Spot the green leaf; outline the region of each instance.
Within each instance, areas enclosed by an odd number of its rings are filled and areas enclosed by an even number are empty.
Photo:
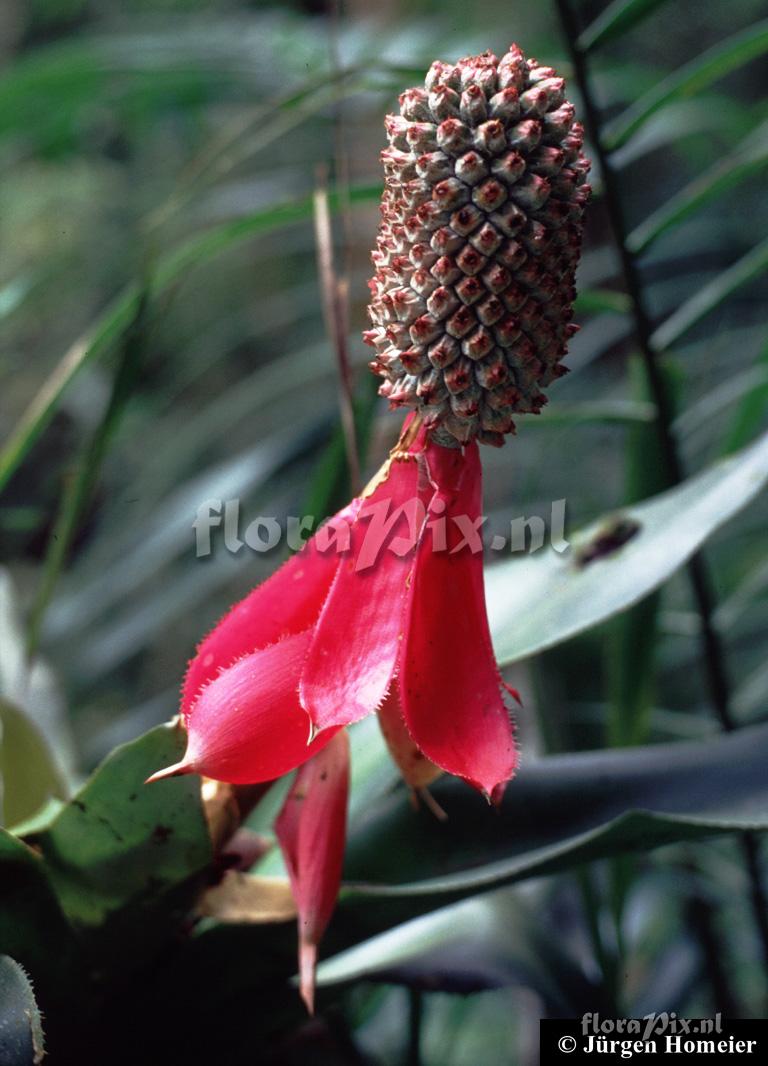
[[[766,344],[758,357],[754,370],[761,370],[765,378],[762,384],[756,384],[745,397],[730,426],[723,449],[725,454],[729,454],[740,448],[762,428],[768,415],[768,344]]]
[[[619,313],[626,313],[630,310],[631,304],[629,298],[625,293],[607,289],[588,289],[579,293],[574,306],[578,314]]]
[[[662,584],[724,523],[752,500],[768,480],[768,433],[740,453],[719,462],[667,492],[597,522],[573,537],[572,547],[562,555],[551,548],[488,568],[487,576],[488,609],[497,657],[502,664],[517,661],[561,642],[628,608]],[[611,542],[635,531],[623,546],[611,551]],[[590,553],[606,553],[585,563]]]
[[[526,763],[507,789],[499,811],[491,810],[478,795],[457,779],[442,779],[431,790],[449,818],[441,824],[426,810],[414,812],[403,792],[372,808],[351,827],[342,900],[368,928],[386,928],[394,916],[410,915],[524,879],[573,868],[576,864],[725,832],[768,828],[768,775],[764,772],[768,751],[768,724],[703,741],[552,756]]]
[[[17,837],[24,839],[35,836],[49,828],[52,823],[65,805],[65,801],[59,798],[51,796],[43,805],[36,810],[34,814],[9,826],[8,831]]]
[[[561,404],[546,408],[543,413],[526,427],[532,429],[565,426],[577,426],[592,423],[633,427],[654,422],[656,417],[655,408],[652,403],[629,400],[615,399],[617,400],[591,401],[575,404]]]
[[[0,1062],[5,1066],[35,1066],[42,1061],[44,1054],[44,1043],[41,1017],[30,980],[22,967],[7,955],[0,955]]]
[[[539,901],[527,898],[518,890],[504,890],[439,909],[397,926],[321,962],[316,975],[319,987],[370,979],[462,993],[472,992],[507,984],[519,984],[536,990],[552,1013],[567,1016],[578,1014],[583,1001],[593,1001],[597,990],[567,952],[567,946],[556,935],[551,925],[541,920]]]
[[[708,139],[703,143],[727,142],[734,137],[746,137],[754,122],[740,100],[711,90],[694,98],[677,100],[668,104],[649,119],[635,136],[612,155],[613,170],[628,172],[629,168],[639,165],[650,153],[666,151],[685,153],[690,146],[702,143],[702,136]]]
[[[136,61],[131,70],[126,69],[125,56],[120,57],[115,37],[108,35],[102,38],[63,43],[24,52],[17,62],[7,68],[0,80],[0,135],[23,134],[37,149],[60,150],[77,144],[82,136],[82,112],[97,98],[103,107],[116,109],[126,116],[138,114],[140,107],[151,102],[157,110],[167,110],[172,106],[201,100],[205,91],[233,84],[233,76],[219,67],[216,72],[203,70],[199,64],[152,70]],[[57,100],[57,108],[50,107],[50,100]]]
[[[0,492],[3,489],[49,421],[61,395],[82,368],[105,353],[126,329],[137,313],[142,295],[138,286],[130,285],[115,299],[88,332],[67,351],[22,416],[0,453]],[[268,207],[214,227],[190,239],[158,260],[155,268],[150,296],[155,299],[193,267],[209,261],[226,250],[248,239],[312,217],[312,197],[306,197],[300,200]],[[350,203],[368,203],[380,197],[381,185],[356,185],[349,191]],[[339,194],[335,191],[330,197],[332,209],[338,209]]]
[[[29,294],[33,286],[30,276],[21,276],[0,287],[0,320],[13,314],[22,304]]]
[[[48,873],[66,914],[77,926],[93,928],[113,919],[114,931],[130,949],[132,937],[144,942],[154,935],[173,935],[169,918],[184,897],[184,891],[212,860],[212,848],[201,803],[199,777],[187,776],[147,785],[143,782],[152,772],[181,758],[185,745],[183,730],[177,725],[160,726],[137,740],[115,750],[36,841],[45,860]]]
[[[607,43],[626,32],[653,12],[653,11],[666,0],[614,0],[579,36],[577,44],[582,50],[587,51]]]
[[[37,982],[49,988],[75,977],[73,957],[74,939],[46,875],[44,864],[39,855],[24,843],[4,830],[0,830],[0,953],[9,954],[34,975]]]
[[[43,778],[58,783],[52,794],[59,795],[75,764],[74,742],[67,713],[59,695],[53,673],[39,656],[33,663],[27,659],[20,606],[10,575],[0,567],[0,702],[11,706],[8,712],[9,774],[12,780],[10,803],[28,807],[29,801],[20,798],[38,789],[33,776],[28,780],[12,754],[17,745],[21,746]],[[0,722],[0,782],[2,778],[2,722]],[[15,811],[6,811],[6,823],[13,824]],[[47,762],[51,764],[50,773],[42,768]],[[24,721],[19,719],[19,712],[26,717]],[[44,758],[41,746],[48,752]]]
[[[677,341],[693,326],[718,306],[734,292],[755,278],[768,268],[768,237],[731,266],[703,287],[672,314],[652,333],[651,342],[657,351],[664,351]]]
[[[764,123],[724,157],[669,199],[628,235],[626,244],[631,252],[638,254],[645,250],[660,236],[684,220],[704,205],[730,190],[740,182],[763,169],[768,163],[768,123]]]
[[[717,44],[664,79],[628,108],[605,128],[603,140],[607,150],[615,150],[625,143],[645,122],[649,117],[671,101],[692,96],[724,76],[768,51],[768,20],[764,20],[736,33]]]
[[[44,736],[24,712],[7,700],[0,698],[0,785],[2,789],[2,820],[4,825],[12,825],[30,817],[46,804],[51,797],[67,798],[66,786]]]

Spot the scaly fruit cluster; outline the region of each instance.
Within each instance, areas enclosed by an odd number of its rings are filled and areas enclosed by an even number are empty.
[[[419,408],[434,441],[450,447],[476,439],[498,446],[514,428],[513,414],[538,412],[547,400],[540,388],[567,371],[560,362],[576,327],[571,324],[575,270],[580,254],[583,212],[591,190],[586,180],[590,165],[582,151],[583,130],[564,94],[564,82],[553,69],[528,60],[514,43],[500,60],[490,53],[463,58],[455,64],[433,63],[422,87],[408,90],[400,96],[401,114],[385,118],[390,146],[382,152],[385,178],[369,311],[373,327],[364,337],[377,351],[370,367],[385,379],[379,391],[394,405]]]

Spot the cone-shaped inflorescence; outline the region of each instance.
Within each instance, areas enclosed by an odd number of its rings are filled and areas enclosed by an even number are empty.
[[[382,152],[385,180],[369,311],[373,327],[364,337],[377,351],[370,367],[384,378],[380,391],[393,405],[419,408],[435,441],[452,447],[473,439],[498,446],[513,429],[515,413],[537,413],[547,400],[541,389],[566,371],[560,363],[575,327],[571,325],[575,270],[580,252],[583,212],[591,189],[585,180],[590,166],[582,152],[583,130],[564,94],[564,82],[553,69],[526,59],[516,44],[499,60],[490,53],[432,65],[422,88],[409,89],[400,96],[401,114],[385,118],[390,146]]]

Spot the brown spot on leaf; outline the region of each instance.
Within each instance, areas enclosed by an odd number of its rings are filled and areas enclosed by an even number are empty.
[[[608,557],[616,552],[637,535],[642,529],[641,523],[628,516],[618,515],[603,526],[588,543],[579,548],[575,554],[574,561],[576,566],[582,569],[599,559]]]

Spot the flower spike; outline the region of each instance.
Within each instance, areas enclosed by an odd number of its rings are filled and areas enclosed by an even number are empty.
[[[547,399],[541,390],[564,372],[561,362],[570,336],[575,270],[580,253],[583,212],[591,190],[586,180],[590,164],[582,152],[583,130],[564,94],[564,81],[550,68],[542,67],[513,44],[501,60],[490,53],[462,58],[456,64],[434,63],[423,86],[400,95],[400,116],[388,115],[385,124],[390,146],[381,154],[386,179],[368,311],[373,327],[364,338],[377,350],[371,368],[384,379],[380,390],[394,406],[416,407],[429,421],[435,441],[452,447],[474,440],[498,446],[513,429],[517,413],[538,413]]]

